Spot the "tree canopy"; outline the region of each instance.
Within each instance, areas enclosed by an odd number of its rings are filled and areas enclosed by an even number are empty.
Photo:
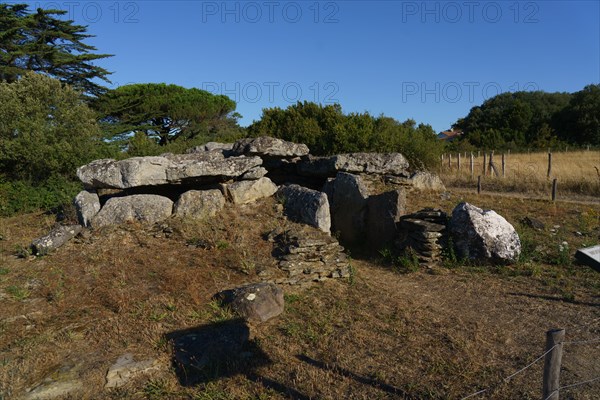
[[[555,117],[555,124],[563,138],[579,143],[584,144],[600,145],[600,84],[596,84],[587,86],[582,90],[573,94],[568,105]]]
[[[86,27],[74,24],[72,20],[62,20],[58,18],[67,12],[63,10],[45,10],[38,8],[36,12],[30,13],[27,4],[0,4],[0,80],[15,82],[26,70],[45,74],[58,79],[91,96],[97,96],[107,89],[96,82],[99,79],[109,83],[107,76],[111,74],[105,69],[95,65],[94,61],[111,56],[106,54],[93,54],[96,48],[83,42],[94,35],[86,34]]]
[[[215,135],[224,130],[237,128],[237,114],[235,114],[236,102],[223,95],[215,95],[203,90],[195,88],[188,89],[176,85],[156,84],[136,84],[123,86],[108,92],[95,101],[93,105],[98,112],[103,126],[113,140],[129,140],[132,133],[142,133],[149,139],[164,147],[171,142],[181,140],[191,140],[198,136],[208,136]]]
[[[313,155],[328,155],[341,153],[377,151],[384,152],[401,152],[407,157],[413,166],[421,167],[435,165],[443,148],[443,144],[438,140],[431,126],[422,124],[416,125],[416,121],[409,119],[401,123],[392,118],[383,116],[374,117],[367,113],[356,113],[344,114],[339,104],[325,106],[311,102],[299,102],[284,109],[277,107],[263,110],[261,119],[248,127],[248,133],[252,136],[268,135],[295,142],[307,144]]]
[[[600,145],[599,121],[600,117],[600,85],[588,85],[583,90],[573,94],[567,93],[547,93],[542,91],[528,92],[503,93],[487,100],[480,106],[473,107],[465,118],[459,119],[453,127],[465,131],[462,139],[479,148],[499,148],[550,147],[562,142],[576,144]]]
[[[44,181],[55,175],[71,178],[75,177],[76,168],[94,159],[110,155],[107,144],[101,140],[101,132],[95,120],[95,114],[82,99],[78,92],[54,79],[43,75],[27,72],[15,83],[0,82],[0,159],[0,178],[36,182]]]

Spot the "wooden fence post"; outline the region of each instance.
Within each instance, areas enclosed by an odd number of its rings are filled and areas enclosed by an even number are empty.
[[[484,150],[483,159],[483,176],[486,176],[487,166],[487,154]]]
[[[542,400],[559,400],[559,381],[562,356],[562,344],[565,334],[565,329],[553,329],[546,332],[546,353],[544,362],[543,385],[543,389]]]
[[[496,177],[499,176],[498,170],[497,169],[494,163],[493,158],[494,152],[492,151],[489,156],[489,164],[490,176],[495,175]]]
[[[480,194],[481,190],[481,175],[478,176],[477,185],[477,194]]]
[[[478,151],[477,154],[477,158],[480,158],[480,151]]]
[[[501,165],[502,171],[502,178],[506,177],[505,176],[505,155],[506,154],[502,153],[501,163],[503,164]]]
[[[451,153],[449,153],[448,156],[448,167],[450,171],[452,167],[451,166]]]
[[[556,200],[557,188],[557,178],[554,178],[552,184],[552,201],[554,201]]]
[[[548,161],[547,178],[549,179],[551,175],[552,169],[552,153],[550,152],[548,152]]]
[[[443,169],[444,159],[444,155],[442,152],[441,157],[441,169]]]
[[[460,151],[457,155],[457,168],[458,172],[460,172],[461,164],[461,156]]]
[[[474,176],[474,155],[472,151],[470,154],[470,170],[471,180]]]

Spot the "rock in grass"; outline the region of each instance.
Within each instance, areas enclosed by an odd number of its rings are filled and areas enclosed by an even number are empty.
[[[63,245],[82,231],[83,227],[80,225],[72,225],[68,226],[58,225],[46,235],[34,240],[30,246],[33,255],[42,256],[47,254],[50,252],[55,250]]]
[[[521,251],[520,239],[514,227],[501,216],[492,210],[483,210],[468,203],[461,203],[454,208],[449,225],[451,236],[459,257],[479,262],[494,262],[511,263],[517,260]]]
[[[28,400],[46,400],[58,398],[78,398],[75,394],[83,389],[84,385],[79,376],[82,366],[68,361],[57,369],[52,371],[43,379],[37,383],[31,388],[27,390],[27,395],[23,397]]]
[[[442,181],[439,176],[433,173],[426,171],[417,171],[410,177],[410,181],[414,189],[422,190],[437,191],[445,191],[446,189]]]
[[[256,322],[264,322],[282,313],[284,309],[284,297],[283,290],[279,287],[273,284],[267,283],[255,283],[219,293],[217,297],[222,299],[223,303],[229,306],[239,316],[249,321]]]
[[[545,230],[545,224],[539,220],[535,218],[527,216],[521,220],[522,223],[527,226],[536,230],[541,231]]]
[[[150,371],[157,368],[157,360],[150,359],[142,361],[134,361],[133,355],[131,353],[127,353],[117,359],[117,361],[110,368],[107,373],[105,388],[116,388],[125,385],[128,381],[136,376]]]

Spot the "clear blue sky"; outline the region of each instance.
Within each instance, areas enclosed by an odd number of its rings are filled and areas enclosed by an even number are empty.
[[[28,2],[34,7],[66,9],[71,19],[88,27],[88,32],[97,36],[88,41],[102,52],[116,55],[99,63],[112,72],[113,87],[130,83],[161,82],[199,88],[226,95],[237,101],[242,126],[260,117],[263,108],[278,106],[285,108],[299,99],[326,103],[339,102],[345,112],[369,112],[375,115],[382,113],[402,121],[409,118],[432,125],[436,131],[444,130],[474,107],[499,92],[522,90],[577,91],[587,84],[600,82],[600,1],[237,1],[94,1],[61,0]]]

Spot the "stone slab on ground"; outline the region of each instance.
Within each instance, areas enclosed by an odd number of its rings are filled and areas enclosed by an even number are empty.
[[[598,272],[600,272],[600,245],[590,247],[586,248],[578,249],[575,255],[575,258],[582,263],[591,267]]]
[[[106,376],[106,381],[105,388],[115,388],[120,387],[128,383],[132,378],[158,368],[158,362],[154,359],[150,359],[142,361],[134,361],[134,357],[132,353],[127,353],[118,358],[116,362],[109,369]]]
[[[80,225],[72,225],[66,226],[62,225],[58,225],[46,235],[34,240],[30,246],[33,255],[41,256],[45,255],[57,249],[66,243],[82,231],[83,227]]]

